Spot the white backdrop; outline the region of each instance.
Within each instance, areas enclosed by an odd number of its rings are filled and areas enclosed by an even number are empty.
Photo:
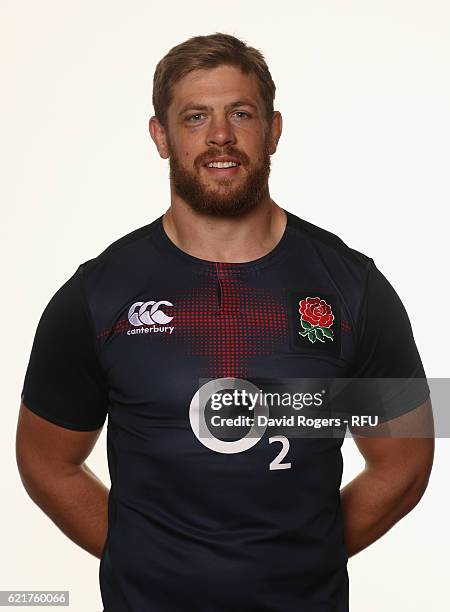
[[[448,237],[450,110],[450,4],[444,0],[381,0],[242,2],[207,3],[99,0],[57,1],[1,0],[2,111],[0,115],[2,134],[1,260],[3,333],[1,363],[4,394],[0,445],[2,476],[0,483],[0,589],[70,589],[73,612],[101,611],[97,560],[70,541],[29,499],[19,479],[14,456],[15,431],[21,387],[37,322],[49,299],[81,262],[97,255],[112,241],[162,214],[169,205],[168,166],[157,154],[147,132],[153,73],[157,61],[174,45],[191,36],[221,31],[234,34],[263,51],[277,86],[276,108],[283,113],[284,133],[272,162],[271,191],[274,201],[298,215],[339,235],[348,245],[371,256],[396,289],[406,307],[428,377],[448,377],[449,326],[429,328],[431,309],[442,312],[441,325],[448,316],[443,305],[448,304]],[[450,574],[448,512],[449,440],[438,440],[434,468],[428,489],[419,505],[379,541],[349,560],[352,612],[442,612],[447,609]],[[344,485],[362,469],[364,463],[352,439],[344,440]],[[109,485],[106,460],[105,429],[87,464]]]

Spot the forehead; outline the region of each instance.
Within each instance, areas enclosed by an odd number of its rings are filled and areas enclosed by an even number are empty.
[[[215,68],[194,70],[181,79],[173,86],[171,107],[176,112],[185,105],[191,103],[206,104],[214,106],[224,106],[228,102],[243,98],[251,100],[261,109],[263,104],[260,93],[257,78],[252,74],[244,74],[239,67],[224,65]]]

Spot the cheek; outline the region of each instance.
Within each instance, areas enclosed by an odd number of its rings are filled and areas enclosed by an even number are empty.
[[[241,138],[237,140],[237,145],[238,149],[240,146],[250,155],[254,158],[259,156],[260,158],[266,142],[265,133],[258,131],[256,134],[254,130],[248,131],[242,131]]]
[[[191,140],[187,141],[186,140],[182,140],[177,144],[177,148],[179,159],[182,160],[185,165],[193,165],[196,158],[199,154],[204,152],[204,149],[196,143]]]
[[[181,144],[177,144],[173,149],[178,159],[180,164],[187,169],[193,166],[196,155],[191,149]]]

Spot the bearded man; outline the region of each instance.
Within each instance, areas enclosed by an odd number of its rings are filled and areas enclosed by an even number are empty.
[[[282,133],[282,115],[274,109],[275,86],[262,53],[229,34],[195,36],[171,49],[155,68],[153,94],[154,113],[148,128],[161,158],[170,161],[170,205],[163,215],[110,244],[102,253],[83,263],[50,300],[40,319],[25,377],[17,431],[17,457],[21,477],[31,497],[74,542],[100,559],[100,583],[104,612],[344,612],[349,610],[347,560],[383,535],[417,504],[427,485],[433,457],[433,437],[354,437],[367,468],[341,490],[343,426],[326,435],[309,437],[296,430],[273,431],[261,417],[259,426],[238,416],[267,417],[273,408],[259,400],[251,407],[238,401],[244,391],[256,397],[284,381],[389,378],[423,381],[414,395],[406,384],[383,398],[379,427],[430,413],[429,390],[408,317],[400,298],[370,257],[349,247],[338,236],[307,221],[274,202],[269,191],[270,162]],[[110,491],[85,465],[106,419]],[[222,401],[219,415],[244,424],[231,432],[211,426],[211,397]],[[302,401],[323,400],[322,385],[302,390]]]

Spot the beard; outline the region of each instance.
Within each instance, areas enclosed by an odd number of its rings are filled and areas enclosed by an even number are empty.
[[[169,144],[169,154],[170,178],[175,193],[181,198],[196,212],[217,217],[238,217],[255,208],[268,193],[268,178],[270,173],[271,157],[268,151],[268,144],[267,139],[264,144],[262,159],[255,166],[250,166],[250,160],[247,155],[229,146],[226,151],[210,150],[196,159],[194,166],[199,169],[202,165],[202,160],[221,155],[228,155],[239,159],[241,166],[240,173],[245,172],[244,178],[238,181],[234,178],[223,178],[214,180],[215,186],[211,187],[206,186],[197,174],[186,170],[181,164],[173,148]]]

